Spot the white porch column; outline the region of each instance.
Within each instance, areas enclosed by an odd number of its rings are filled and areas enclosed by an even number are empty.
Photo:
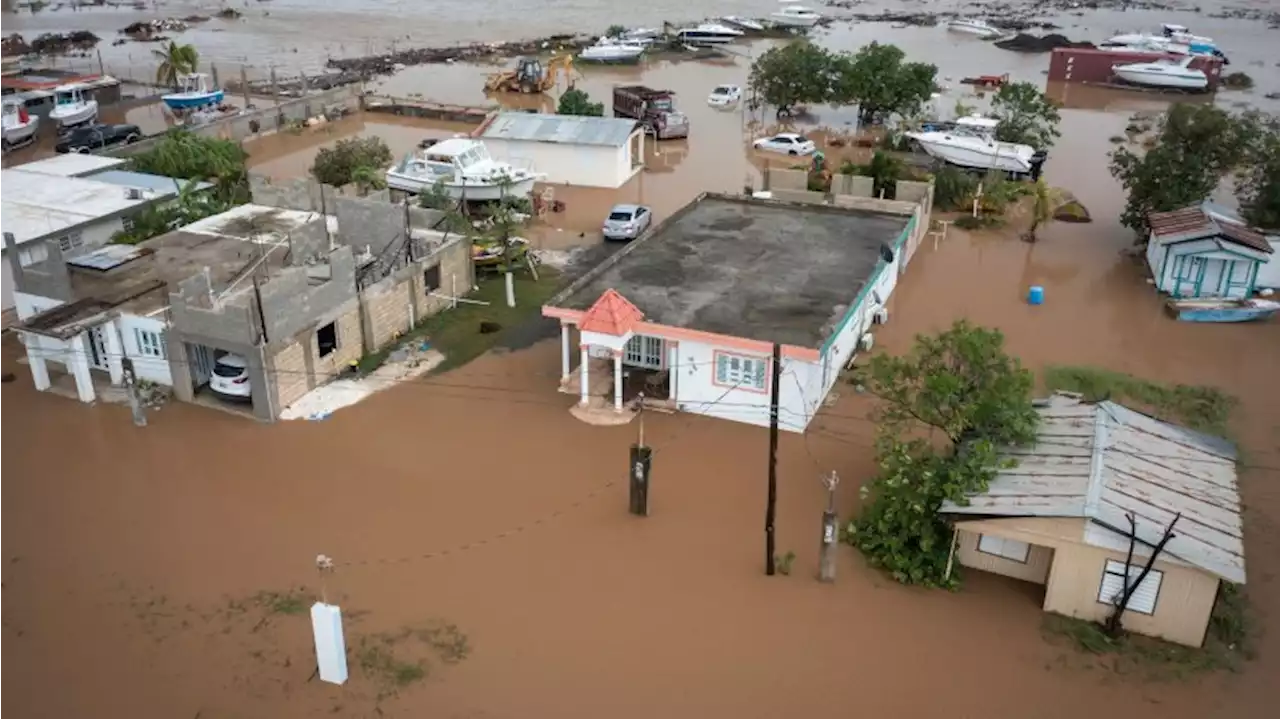
[[[672,341],[668,341],[669,353],[668,366],[669,401],[675,402],[678,401],[678,385],[681,372],[679,357],[679,346],[677,342]]]
[[[38,335],[25,334],[24,337],[29,366],[36,389],[40,391],[46,391],[51,387],[45,350],[41,343],[41,339]]]
[[[566,382],[570,375],[570,334],[569,327],[566,323],[561,323],[561,348],[562,370],[562,382]]]
[[[104,335],[109,375],[112,385],[119,386],[123,384],[123,366],[122,361],[124,354],[120,331],[117,324],[120,320],[114,320],[101,326],[100,330]]]
[[[614,351],[613,355],[614,371],[614,410],[620,412],[622,409],[623,380],[622,367],[622,359],[623,355],[621,351]]]
[[[96,400],[89,363],[86,342],[91,341],[86,333],[81,333],[67,342],[68,350],[68,367],[75,380],[78,397],[82,402],[91,403]]]
[[[580,405],[587,406],[589,399],[589,381],[588,377],[589,361],[589,346],[583,343],[580,347],[581,360],[580,369]]]

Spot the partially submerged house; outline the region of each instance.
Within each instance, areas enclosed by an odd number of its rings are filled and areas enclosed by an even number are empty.
[[[1260,267],[1257,275],[1256,288],[1265,289],[1280,290],[1280,261],[1275,260],[1280,249],[1280,229],[1268,229],[1254,228],[1257,232],[1263,236],[1271,250],[1271,260]],[[1206,200],[1201,206],[1205,213],[1217,222],[1230,224],[1247,228],[1248,224],[1238,213],[1217,203]]]
[[[1176,298],[1243,298],[1252,295],[1259,286],[1259,277],[1263,275],[1263,268],[1273,265],[1274,248],[1263,234],[1240,223],[1226,222],[1200,205],[1167,212],[1149,213],[1148,218],[1150,232],[1146,258],[1157,289]]]
[[[578,186],[614,189],[622,186],[644,168],[645,137],[640,123],[629,119],[512,112],[500,112],[490,116],[472,135],[482,141],[494,158],[519,166],[531,165],[533,170],[545,174],[545,182]]]
[[[618,411],[642,392],[647,403],[764,426],[770,424],[771,358],[775,343],[780,345],[783,381],[780,387],[780,427],[802,433],[854,353],[872,347],[872,324],[888,320],[887,301],[928,223],[927,203],[877,202],[878,211],[722,195],[705,194],[571,284],[543,306],[543,315],[561,321],[562,391],[579,395],[579,404]]]
[[[1221,581],[1245,583],[1240,496],[1237,489],[1236,452],[1227,441],[1163,422],[1109,401],[1089,404],[1076,395],[1059,393],[1043,404],[1036,444],[1007,452],[1018,465],[999,472],[986,491],[971,496],[967,504],[946,503],[941,510],[955,521],[954,557],[958,564],[1045,586],[1043,610],[1097,622],[1111,614],[1117,594],[1136,579],[1172,521],[1173,536],[1136,589],[1121,620],[1127,630],[1193,646],[1202,644]],[[1125,563],[1130,544],[1130,514],[1136,522],[1133,560],[1126,575]]]
[[[435,218],[430,211],[392,204],[383,197],[363,198],[332,196],[311,182],[275,184],[255,181],[255,195],[287,206],[243,205],[134,246],[110,245],[81,256],[67,257],[51,242],[45,260],[15,271],[19,323],[14,327],[24,338],[35,386],[44,391],[54,383],[51,368],[68,374],[81,401],[95,400],[95,374],[117,385],[122,382],[122,360],[129,357],[141,379],[171,386],[177,399],[201,402],[216,358],[228,352],[243,357],[247,365],[254,417],[268,422],[311,389],[343,373],[352,361],[386,344],[424,318],[454,304],[457,288],[467,292],[474,282],[470,242],[429,229]],[[314,210],[317,205],[329,206],[333,215]]]

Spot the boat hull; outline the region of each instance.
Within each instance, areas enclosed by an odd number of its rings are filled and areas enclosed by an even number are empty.
[[[505,196],[523,197],[532,193],[539,176],[532,175],[513,181],[505,186],[485,183],[461,183],[448,181],[441,183],[450,199],[482,202],[498,200]],[[387,187],[401,191],[416,194],[428,191],[436,185],[435,181],[398,173],[393,170],[386,173]]]
[[[31,141],[36,131],[38,126],[34,119],[22,125],[15,125],[4,127],[3,132],[3,140],[6,145],[19,145]]]
[[[1028,158],[1009,149],[1003,145],[997,145],[996,152],[987,152],[945,144],[930,139],[927,133],[907,133],[907,137],[916,140],[922,149],[931,156],[956,166],[980,170],[996,170],[1021,175],[1032,174],[1035,164],[1035,154]]]
[[[735,16],[726,16],[721,19],[728,24],[752,31],[760,32],[765,29],[762,24],[753,20],[746,18],[742,18]]]
[[[1280,309],[1280,302],[1261,300],[1230,301],[1232,300],[1214,301],[1195,300],[1187,301],[1171,300],[1165,305],[1169,311],[1178,321],[1210,323],[1234,323],[1264,320],[1276,314]]]
[[[71,106],[67,105],[57,106],[50,111],[49,116],[59,127],[70,127],[82,124],[90,121],[97,117],[98,107],[96,100]]]
[[[1203,91],[1208,88],[1208,79],[1202,73],[1198,75],[1172,75],[1141,70],[1129,69],[1123,66],[1113,68],[1116,78],[1128,83],[1147,87],[1184,90]]]
[[[579,61],[607,64],[625,64],[638,62],[644,52],[644,48],[635,48],[634,50],[620,51],[609,51],[591,52],[589,48],[578,55]]]
[[[820,18],[816,17],[808,18],[803,17],[787,16],[774,14],[769,18],[775,25],[787,27],[804,28],[811,28],[816,25]]]
[[[986,27],[956,23],[948,24],[948,30],[952,32],[971,35],[983,38],[995,38],[1005,33],[993,27]]]
[[[162,100],[169,109],[183,110],[219,104],[223,102],[224,94],[222,90],[199,93],[178,93],[162,96]]]

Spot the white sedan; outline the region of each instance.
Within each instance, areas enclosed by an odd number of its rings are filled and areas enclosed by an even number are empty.
[[[814,153],[817,149],[815,143],[801,135],[793,133],[781,133],[773,136],[756,140],[753,144],[755,149],[792,155],[808,155]]]
[[[708,98],[708,104],[714,107],[727,107],[736,104],[741,100],[742,94],[742,90],[739,86],[733,85],[719,85],[713,89]]]

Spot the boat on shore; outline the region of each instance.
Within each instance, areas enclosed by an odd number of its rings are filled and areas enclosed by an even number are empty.
[[[637,62],[646,50],[646,45],[639,43],[610,38],[602,38],[594,45],[583,49],[578,55],[578,59],[585,62],[608,63],[632,63]]]
[[[83,88],[80,84],[61,85],[54,89],[55,99],[55,104],[49,115],[59,129],[69,128],[92,121],[97,117],[99,108],[96,100],[85,97]]]
[[[10,102],[6,101],[3,105],[3,147],[8,148],[20,146],[33,141],[38,127],[39,117],[28,113],[24,105],[19,102]]]
[[[676,30],[676,36],[682,41],[694,45],[726,44],[741,39],[745,33],[740,30],[716,23],[703,23],[693,27]]]
[[[1122,81],[1141,86],[1182,90],[1203,91],[1207,89],[1209,84],[1208,77],[1204,71],[1191,68],[1194,57],[1189,55],[1177,60],[1160,59],[1155,61],[1114,65],[1112,69],[1116,77]]]
[[[813,27],[822,19],[822,15],[810,9],[796,5],[789,4],[770,14],[770,19],[775,25],[805,29]]]
[[[178,80],[179,86],[178,92],[164,95],[160,98],[170,110],[181,111],[221,104],[224,98],[224,93],[221,89],[211,88],[209,76],[201,73],[193,73],[179,76]]]
[[[761,32],[766,29],[762,23],[752,19],[733,15],[722,16],[721,20],[731,26],[757,32]]]
[[[1262,320],[1270,317],[1280,311],[1280,301],[1255,298],[1247,299],[1224,299],[1201,299],[1171,300],[1166,302],[1166,310],[1179,321],[1198,322],[1233,323]]]
[[[507,197],[522,197],[530,195],[541,175],[491,158],[486,146],[480,141],[465,137],[444,140],[408,155],[398,164],[386,170],[387,187],[413,194],[418,194],[439,186],[451,199],[471,201],[494,201]]]

